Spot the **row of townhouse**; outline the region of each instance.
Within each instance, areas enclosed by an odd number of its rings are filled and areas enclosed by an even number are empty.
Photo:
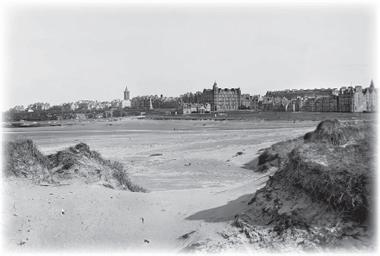
[[[259,100],[258,108],[262,111],[283,111],[296,112],[300,111],[307,112],[375,112],[377,100],[377,92],[372,81],[369,87],[364,89],[360,86],[352,87],[343,87],[338,90],[334,89],[297,90],[288,90],[276,92],[269,92]],[[296,91],[300,92],[298,95]]]

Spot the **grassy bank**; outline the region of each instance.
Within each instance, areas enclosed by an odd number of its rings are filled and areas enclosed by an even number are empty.
[[[370,122],[342,122],[329,120],[320,123],[315,131],[308,133],[302,138],[286,142],[278,143],[263,151],[257,160],[251,162],[248,167],[256,171],[267,171],[273,168],[277,170],[262,189],[256,192],[245,210],[237,216],[234,224],[244,231],[252,243],[260,243],[273,248],[285,241],[297,241],[296,246],[302,248],[348,248],[353,247],[366,248],[372,246],[374,209],[373,205],[374,149],[375,135]]]

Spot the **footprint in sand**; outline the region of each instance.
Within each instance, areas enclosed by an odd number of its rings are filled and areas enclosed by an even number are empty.
[[[25,241],[21,241],[17,244],[20,246],[24,245],[26,242]]]

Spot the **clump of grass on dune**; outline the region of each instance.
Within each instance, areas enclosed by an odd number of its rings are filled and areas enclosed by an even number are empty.
[[[4,163],[3,174],[7,177],[13,176],[17,177],[21,177],[33,179],[37,179],[46,180],[50,174],[49,169],[51,165],[49,159],[39,151],[37,147],[32,140],[28,139],[24,140],[20,139],[16,139],[18,140],[8,142],[3,146],[4,152]]]
[[[51,183],[63,181],[67,182],[70,180],[83,180],[87,183],[102,182],[106,186],[112,188],[116,187],[123,190],[129,190],[135,192],[145,192],[145,189],[133,183],[128,176],[127,172],[124,167],[120,162],[103,159],[100,153],[91,150],[87,144],[81,143],[63,150],[57,152],[57,153],[46,156],[40,152],[31,139],[8,142],[4,148],[6,163],[4,170],[6,176],[10,176],[30,178],[38,182],[43,180]]]
[[[320,144],[314,144],[312,145],[305,145],[292,151],[289,155],[289,159],[285,169],[287,173],[285,177],[287,184],[300,188],[310,195],[313,200],[323,201],[346,217],[358,222],[362,222],[367,220],[371,208],[372,194],[371,187],[372,185],[370,181],[373,174],[369,165],[368,151],[364,151],[362,144],[344,148],[334,147],[327,147]]]
[[[342,145],[348,142],[353,140],[364,139],[366,135],[366,132],[368,128],[368,124],[364,123],[353,125],[350,123],[344,123],[339,121],[335,119],[336,120],[326,120],[319,123],[315,131],[311,132],[305,134],[304,138],[305,142],[325,142],[330,143],[334,145]]]
[[[116,161],[114,161],[110,163],[112,169],[114,170],[112,175],[119,183],[122,187],[126,188],[131,191],[138,192],[146,192],[146,189],[131,182],[122,164]]]
[[[117,161],[113,161],[109,160],[103,158],[99,152],[91,150],[87,144],[83,143],[80,143],[72,147],[70,147],[66,150],[60,151],[49,157],[53,158],[57,155],[63,156],[57,164],[62,163],[67,167],[71,168],[80,162],[80,160],[84,157],[99,163],[101,173],[103,168],[107,169],[102,172],[107,176],[108,172],[110,175],[105,179],[110,179],[114,178],[122,189],[127,189],[134,192],[146,192],[145,189],[131,182],[125,169],[123,164]]]

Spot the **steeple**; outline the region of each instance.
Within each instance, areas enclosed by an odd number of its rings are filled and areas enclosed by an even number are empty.
[[[127,84],[124,91],[124,100],[129,100],[130,98],[130,92],[128,91]]]

